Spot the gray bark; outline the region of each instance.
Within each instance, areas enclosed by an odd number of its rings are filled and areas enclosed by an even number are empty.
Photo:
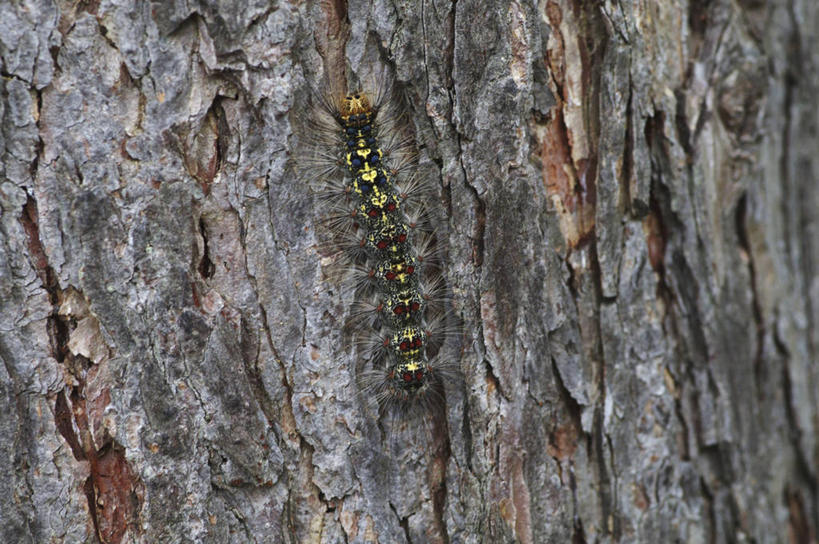
[[[819,8],[814,0],[755,0],[458,2],[4,0],[0,2],[0,154],[0,542],[524,542],[816,542],[819,399]],[[376,421],[358,394],[345,324],[352,300],[327,277],[316,248],[316,211],[309,190],[293,173],[298,128],[312,88],[385,67],[406,96],[423,168],[437,188],[437,239],[446,255],[446,275],[461,330],[460,381],[448,389],[444,424],[406,426]]]

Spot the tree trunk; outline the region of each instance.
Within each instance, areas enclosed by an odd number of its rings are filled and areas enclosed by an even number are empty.
[[[819,8],[814,0],[754,0],[461,2],[211,1],[7,0],[0,4],[2,117],[0,191],[0,453],[0,541],[9,543],[86,542],[452,542],[763,542],[816,543],[819,523],[819,366]],[[434,224],[459,327],[459,379],[448,384],[444,422],[379,421],[362,400],[354,375],[356,354],[345,328],[353,300],[332,281],[317,249],[316,210],[309,188],[293,173],[310,91],[385,68],[405,98],[423,171],[436,188],[430,202],[442,218]]]

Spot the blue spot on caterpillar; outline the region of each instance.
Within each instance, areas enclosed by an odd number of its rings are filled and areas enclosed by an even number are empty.
[[[406,116],[388,85],[371,94],[358,91],[332,98],[312,93],[317,106],[305,128],[307,152],[300,159],[302,175],[315,188],[327,242],[319,250],[342,255],[329,274],[351,279],[356,299],[351,315],[359,349],[366,356],[357,369],[357,381],[365,400],[375,399],[380,413],[406,418],[434,412],[444,404],[444,384],[458,378],[454,362],[443,354],[442,346],[456,331],[448,325],[448,299],[442,275],[438,244],[428,217],[433,192],[414,167],[416,155]]]

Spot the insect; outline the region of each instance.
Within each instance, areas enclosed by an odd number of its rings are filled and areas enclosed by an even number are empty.
[[[431,226],[429,209],[433,196],[430,186],[417,172],[415,147],[408,122],[389,84],[371,94],[360,91],[327,97],[314,92],[315,111],[305,128],[307,153],[302,163],[302,172],[315,189],[326,242],[319,249],[337,256],[329,275],[344,276],[354,290],[356,302],[351,311],[351,324],[364,363],[357,366],[357,379],[364,399],[375,398],[381,415],[387,413],[404,417],[428,413],[442,404],[445,380],[455,375],[454,366],[442,353],[441,346],[454,332],[447,325],[448,318],[446,289],[442,276],[438,244]]]

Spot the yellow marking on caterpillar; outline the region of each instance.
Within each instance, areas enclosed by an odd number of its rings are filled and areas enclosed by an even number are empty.
[[[371,197],[371,201],[374,207],[380,208],[384,207],[388,199],[388,195],[386,193],[382,193],[378,194],[374,191],[375,194]]]
[[[398,282],[402,284],[408,282],[408,273],[401,271],[405,268],[403,264],[398,264],[393,266],[394,271],[397,273],[395,278]]]
[[[363,167],[353,167],[352,162],[348,157],[347,161],[346,161],[351,170],[355,170],[357,172],[368,172],[372,170],[369,165],[365,162],[362,166]]]
[[[358,179],[354,179],[353,184],[353,188],[358,196],[363,196],[363,192],[360,187]],[[364,181],[372,183],[375,174],[364,173],[360,176]],[[380,194],[380,190],[376,187],[371,186],[371,190],[376,194]],[[365,204],[361,204],[360,207],[361,211],[366,213],[367,209]]]

